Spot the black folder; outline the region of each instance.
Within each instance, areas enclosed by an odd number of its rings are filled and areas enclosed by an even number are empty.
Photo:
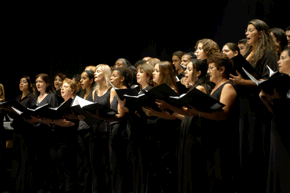
[[[119,98],[123,101],[125,99],[124,95],[126,94],[127,95],[138,95],[138,87],[133,88],[121,89],[114,87],[114,86],[110,81],[110,83],[112,87],[116,92]]]
[[[171,100],[175,102],[177,104],[175,104],[171,102],[171,105],[179,107],[188,106],[186,107],[192,106],[201,111],[207,112],[219,110],[223,107],[226,106],[217,100],[199,90],[195,88],[193,89],[192,89],[187,93],[183,94],[179,96],[170,96]]]
[[[268,79],[259,81],[243,68],[244,71],[253,82],[258,86],[266,93],[271,95],[271,93],[272,95],[274,90],[276,87],[276,91],[283,97],[286,95],[290,88],[290,76],[286,74],[278,72],[279,71],[274,72],[269,66],[267,66],[270,72],[270,76]]]
[[[239,55],[236,56],[232,58],[232,60],[234,64],[233,72],[232,73],[233,75],[237,75],[236,72],[237,69],[240,74],[241,74],[244,79],[249,79],[249,77],[247,75],[243,70],[243,68],[247,70],[247,72],[251,74],[251,75],[257,79],[259,79],[262,77],[259,74],[253,67],[243,56],[239,54]]]
[[[77,115],[84,115],[85,117],[85,121],[90,125],[92,125],[97,124],[101,122],[101,120],[95,118],[88,114],[87,111],[94,113],[96,113],[97,110],[104,115],[109,115],[116,114],[117,112],[101,104],[95,102],[89,101],[78,96],[77,95],[73,101],[71,108]]]
[[[43,115],[44,117],[54,119],[59,119],[64,117],[66,113],[67,114],[71,114],[73,113],[71,109],[71,107],[73,99],[69,98],[71,99],[69,99],[61,104],[59,107],[54,107],[56,108],[50,107],[48,108],[45,115]]]

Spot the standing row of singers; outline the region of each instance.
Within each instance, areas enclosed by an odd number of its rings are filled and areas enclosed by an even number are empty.
[[[289,128],[289,82],[280,82],[282,76],[289,80],[290,70],[290,49],[286,48],[278,54],[277,46],[266,23],[256,18],[248,23],[246,34],[247,40],[245,53],[241,56],[238,45],[231,43],[225,44],[222,54],[217,43],[209,39],[198,40],[195,54],[179,52],[175,52],[172,57],[173,63],[152,58],[147,61],[139,61],[134,67],[125,59],[118,59],[113,69],[104,64],[99,64],[93,69],[87,68],[81,74],[79,91],[76,81],[57,75],[61,82],[55,85],[59,88],[56,94],[47,74],[38,74],[35,78],[36,95],[31,92],[31,79],[27,75],[21,78],[19,86],[22,93],[15,99],[26,108],[36,108],[48,103],[52,107],[57,107],[77,96],[89,101],[95,102],[114,110],[116,114],[109,114],[99,110],[83,114],[69,113],[60,118],[15,116],[12,125],[14,129],[13,141],[12,186],[14,192],[130,192],[138,193],[155,192],[274,192],[289,192],[290,166],[290,147],[286,133]],[[158,98],[149,105],[134,105],[129,99],[121,100],[117,93],[119,89],[138,89],[138,97],[163,84],[167,85],[178,95],[198,90],[224,105],[217,110],[207,110],[197,105],[178,106],[170,103],[164,98]],[[243,68],[256,79],[272,86],[270,90],[261,89],[263,83],[257,85],[253,80],[249,79]],[[271,74],[269,68],[279,73]],[[193,102],[201,104],[201,99]],[[4,109],[8,114],[12,109]],[[94,121],[89,121],[87,117],[92,117]]]

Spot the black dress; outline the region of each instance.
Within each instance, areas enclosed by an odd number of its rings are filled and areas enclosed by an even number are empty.
[[[129,162],[127,153],[128,143],[127,120],[123,120],[121,121],[112,121],[109,123],[111,132],[110,139],[110,155],[111,171],[112,193],[130,192],[132,189],[132,173],[130,165],[129,167]],[[117,96],[115,96],[111,104],[111,109],[118,111],[118,103]]]
[[[30,187],[29,192],[43,192],[50,191],[52,185],[51,172],[53,169],[53,163],[51,157],[51,149],[52,145],[53,133],[52,128],[47,125],[39,123],[35,123],[34,125],[30,127],[31,131],[31,142],[28,149],[28,158],[32,158],[29,162],[30,167],[29,171],[32,173],[29,175]],[[43,105],[47,103],[54,107],[58,107],[58,102],[56,96],[52,91],[40,102],[38,102],[36,97],[32,102],[32,106],[39,106]]]
[[[238,111],[238,100],[236,100],[227,119],[223,121],[216,121],[207,119],[203,121],[204,125],[202,132],[202,149],[205,156],[207,167],[207,178],[204,192],[212,192],[216,193],[221,192],[234,192],[234,185],[233,178],[235,166],[237,156],[234,154],[238,152]],[[211,95],[214,98],[219,101],[224,85],[231,84],[235,87],[232,82],[228,81],[215,90]]]
[[[79,121],[79,125],[77,133],[78,133],[78,139],[77,154],[78,172],[79,180],[78,178],[79,184],[79,192],[84,193],[91,193],[92,189],[92,168],[91,159],[90,146],[90,142],[92,142],[93,132],[92,126],[88,125],[85,121]],[[79,96],[83,98],[85,94],[85,90],[81,90],[78,95]],[[87,97],[86,100],[93,101],[92,95],[92,91]]]
[[[158,150],[158,146],[156,138],[156,127],[155,125],[156,121],[156,117],[146,117],[144,116],[140,117],[135,114],[136,110],[141,115],[143,110],[130,108],[129,119],[129,126],[131,134],[129,140],[129,144],[128,153],[132,164],[133,174],[133,192],[136,193],[159,192],[163,192],[160,189],[160,184],[157,179],[157,172],[160,161],[160,155]],[[144,93],[144,90],[149,90],[153,88],[152,86],[149,86],[139,92],[139,94]]]
[[[290,192],[290,153],[289,132],[290,102],[290,98],[286,98],[282,99],[277,99],[273,100],[273,109],[274,117],[272,122],[271,137],[270,159],[269,164],[268,178],[267,189],[267,193],[283,193]]]
[[[272,116],[260,99],[259,96],[260,88],[242,87],[238,87],[240,106],[240,118],[239,122],[240,140],[240,163],[241,169],[240,173],[239,186],[240,191],[245,192],[265,192],[267,179],[268,164],[270,149],[270,138],[271,122]],[[266,65],[268,65],[272,70],[277,71],[277,61],[273,52],[269,50],[267,50],[262,58],[256,64],[254,68],[261,78],[266,79],[269,77],[269,71]]]
[[[202,138],[202,123],[204,119],[197,116],[193,117],[189,117],[185,116],[181,122],[180,129],[180,135],[177,154],[178,164],[178,192],[183,193],[202,192],[204,187],[204,182],[206,178],[206,166],[204,156],[202,150],[201,144]],[[210,94],[210,87],[206,85],[202,85],[207,90],[207,94]]]
[[[13,188],[13,191],[18,192],[24,192],[29,190],[30,183],[29,180],[29,159],[28,149],[31,141],[31,125],[25,122],[23,119],[15,117],[12,123],[12,127],[14,128],[13,135],[13,154],[12,163],[11,180],[11,184]],[[30,93],[21,99],[22,95],[16,96],[16,101],[26,108],[30,108],[34,99],[37,97],[32,93]]]
[[[98,192],[106,192],[106,193],[111,191],[110,174],[110,168],[109,149],[109,145],[110,129],[108,121],[101,121],[98,125],[93,125],[92,129],[93,134],[90,138],[89,147],[91,160],[90,160],[92,171],[92,188],[91,192],[95,193]],[[94,96],[94,101],[110,108],[110,94],[111,88],[101,96],[97,96],[97,91]]]
[[[78,139],[77,132],[79,121],[72,121],[76,125],[69,127],[63,127],[54,125],[53,132],[51,144],[52,144],[51,149],[52,168],[49,176],[50,180],[51,192],[79,192],[78,177],[77,153],[77,147]]]

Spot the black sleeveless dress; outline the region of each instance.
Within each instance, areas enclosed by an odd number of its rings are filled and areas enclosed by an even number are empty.
[[[21,118],[19,118],[15,117],[13,121],[11,126],[14,128],[13,135],[13,150],[11,178],[12,186],[16,192],[19,192],[27,190],[26,187],[28,187],[29,179],[29,165],[28,148],[31,141],[31,133],[30,135],[31,129],[31,125],[27,123]],[[21,99],[22,96],[20,95],[16,97],[16,101],[20,103],[23,107],[30,108],[32,105],[32,101],[34,100],[35,96],[33,93],[29,93],[28,95]]]
[[[238,141],[239,137],[238,132],[238,102],[237,97],[231,110],[227,119],[223,121],[216,121],[207,119],[203,122],[205,126],[203,130],[202,137],[202,148],[205,156],[207,167],[207,178],[205,186],[205,192],[216,192],[214,193],[223,192],[234,192],[234,183],[233,179],[237,165],[238,159]],[[220,97],[224,86],[227,84],[231,84],[236,89],[235,85],[229,81],[223,84],[216,90],[211,94],[212,97],[220,101]]]
[[[90,146],[90,142],[93,141],[92,138],[93,136],[92,127],[89,125],[84,121],[79,121],[79,125],[77,133],[78,133],[78,137],[77,156],[78,174],[79,180],[78,178],[79,184],[79,192],[85,193],[86,192],[91,192],[92,188],[92,178],[91,157]],[[84,90],[81,90],[78,95],[79,96],[83,98],[84,98],[85,92]],[[87,96],[86,100],[93,101],[92,94],[92,92]]]
[[[108,121],[100,121],[100,123],[92,126],[92,131],[93,133],[89,143],[90,155],[91,160],[90,160],[92,171],[92,179],[91,192],[95,193],[100,192],[111,192],[110,174],[110,170],[109,147],[109,143],[110,129]],[[111,88],[101,96],[98,96],[96,92],[94,96],[94,101],[103,105],[110,107],[110,94]]]
[[[193,117],[189,117],[185,116],[181,122],[179,133],[180,133],[179,140],[177,155],[178,163],[178,193],[185,193],[202,192],[204,188],[204,182],[206,178],[206,165],[201,145],[202,145],[202,131],[203,125],[202,123],[205,119],[201,117],[201,118],[197,116]],[[206,89],[208,96],[211,90],[209,85],[202,85]]]
[[[121,121],[112,121],[109,123],[111,131],[110,140],[110,153],[111,171],[112,193],[125,192],[131,192],[132,188],[132,172],[130,169],[128,157],[127,153],[128,143],[127,120],[123,120]],[[118,109],[118,103],[117,96],[115,96],[111,104],[111,109],[115,110],[117,113]]]

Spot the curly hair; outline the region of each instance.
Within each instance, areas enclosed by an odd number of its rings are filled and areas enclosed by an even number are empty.
[[[196,50],[199,43],[203,44],[203,50],[207,57],[208,57],[214,53],[219,52],[220,52],[220,49],[217,43],[214,41],[210,39],[208,39],[204,38],[206,39],[202,39],[198,41],[197,42],[195,48]]]

